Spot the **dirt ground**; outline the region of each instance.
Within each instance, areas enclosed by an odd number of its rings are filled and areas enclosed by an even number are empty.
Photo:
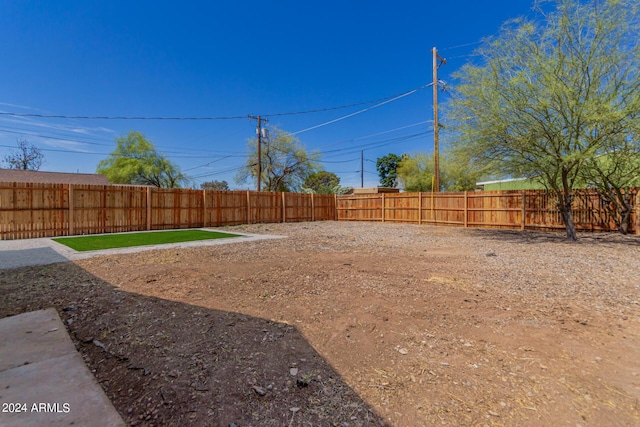
[[[57,308],[80,352],[125,421],[131,425],[158,426],[467,426],[640,426],[640,237],[611,234],[582,235],[577,243],[566,242],[562,234],[467,229],[372,223],[319,222],[231,227],[227,230],[286,235],[286,239],[105,256],[80,261],[0,271],[0,317],[53,306]]]

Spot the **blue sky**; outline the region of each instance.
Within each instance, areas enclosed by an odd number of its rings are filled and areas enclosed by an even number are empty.
[[[481,38],[496,34],[501,24],[508,19],[531,14],[531,0],[368,1],[253,1],[165,2],[0,0],[0,112],[38,115],[136,117],[241,117],[233,120],[138,120],[60,119],[0,114],[0,159],[11,151],[19,137],[26,139],[44,152],[46,164],[41,170],[90,173],[115,147],[114,139],[134,129],[141,132],[198,184],[208,180],[226,180],[233,189],[254,188],[251,183],[237,184],[233,178],[247,156],[247,140],[255,135],[255,122],[245,116],[298,112],[363,103],[402,94],[432,82],[432,47],[436,47],[448,63],[440,68],[438,79],[452,84],[451,74],[473,58],[471,54]],[[308,150],[318,150],[325,169],[339,174],[342,185],[360,187],[360,150],[364,150],[364,186],[375,186],[378,182],[374,160],[389,153],[432,152],[433,98],[429,87],[352,117],[296,134]],[[268,125],[292,132],[304,130],[379,104],[373,103],[316,113],[270,116]],[[446,91],[439,94],[440,103],[446,102]]]

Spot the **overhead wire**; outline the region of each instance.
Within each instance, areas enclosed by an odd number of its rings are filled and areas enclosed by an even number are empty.
[[[216,121],[245,119],[251,116],[249,115],[223,116],[197,117],[176,117],[154,116],[102,116],[80,115],[43,114],[37,113],[18,113],[14,112],[0,111],[0,115],[6,116],[19,117],[51,118],[60,119],[77,119],[100,120],[155,120],[159,121],[163,120],[170,121]],[[369,104],[376,102],[383,101],[380,105],[408,95],[431,85],[422,86],[401,94],[352,104],[308,110],[279,113],[261,114],[262,117],[272,117],[315,113],[341,109],[357,106]]]
[[[411,90],[387,100],[384,101],[372,106],[341,117],[316,125],[294,132],[290,133],[291,135],[295,135],[319,128],[354,116],[371,110],[379,107],[386,104],[397,100],[405,97],[428,87],[433,86],[433,82],[418,88]]]
[[[262,117],[272,117],[322,112],[369,104],[376,102],[376,104],[349,114],[291,133],[291,135],[299,134],[347,119],[403,98],[433,85],[433,82],[397,95],[359,103],[311,110],[266,114]],[[49,115],[45,114],[4,112],[0,111],[0,116],[66,119],[93,119],[116,120],[223,120],[246,119],[246,116],[194,117],[168,117],[116,116]],[[423,135],[428,132],[419,133],[332,150],[321,151],[320,154],[342,153],[347,154],[354,150],[359,151],[363,148],[376,148],[396,142],[406,141]],[[30,131],[17,132],[6,128],[0,128],[0,132],[19,134],[26,132],[29,136],[84,144],[106,146],[111,145],[41,134]],[[336,145],[374,137],[430,122],[430,120],[420,122],[340,142],[328,145]],[[213,163],[233,157],[249,157],[238,153],[232,153],[195,167],[189,168],[185,172],[208,166]],[[99,155],[107,155],[111,153],[103,153],[73,150],[43,148],[42,151],[52,151],[78,154]],[[194,176],[193,179],[221,174],[241,169],[244,165],[228,169]],[[204,156],[187,156],[184,151],[163,151],[179,158],[201,158]],[[323,160],[327,163],[346,163],[358,160],[358,159],[335,161]],[[15,148],[10,146],[0,145],[0,147]],[[97,138],[87,137],[96,140],[106,140]]]

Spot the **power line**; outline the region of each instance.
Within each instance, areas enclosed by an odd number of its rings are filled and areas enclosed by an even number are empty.
[[[466,47],[483,43],[483,41],[475,41],[477,42],[473,42],[457,45],[444,48],[440,50],[450,50],[459,48]]]
[[[345,163],[352,162],[360,159],[356,158],[353,158],[355,159],[346,160],[336,161],[329,161],[323,160],[320,162],[325,163],[331,163],[329,164]]]
[[[313,126],[291,133],[291,135],[295,135],[312,130],[346,119],[373,109],[394,101],[402,98],[412,94],[420,90],[424,89],[428,87],[433,86],[434,83],[430,83],[404,93],[384,101],[372,106],[355,112],[332,120]]]
[[[403,93],[377,99],[363,102],[335,107],[330,107],[319,109],[310,110],[284,113],[264,114],[261,116],[271,117],[306,114],[329,111],[348,108],[379,102],[389,100],[396,97],[400,96],[404,96],[407,92],[404,92]],[[419,87],[408,91],[409,92],[416,91],[426,87]]]
[[[428,130],[426,131],[417,133],[409,135],[397,137],[379,141],[375,141],[370,143],[362,144],[344,148],[329,150],[319,153],[323,154],[334,153],[342,152],[342,154],[350,154],[353,152],[361,151],[359,150],[366,148],[368,149],[375,148],[398,142],[402,142],[425,135],[431,132]]]
[[[19,132],[12,130],[6,130],[9,129],[17,129],[13,128],[1,127],[0,132],[5,133],[15,134],[47,139],[74,142],[92,145],[107,146],[113,146],[113,144],[108,144],[93,142],[84,141],[61,137],[49,136],[36,133],[32,131],[27,130],[23,130]]]
[[[45,118],[68,119],[105,120],[119,120],[178,121],[217,121],[246,119],[250,115],[198,117],[192,117],[134,116],[101,116],[79,115],[38,114],[34,113],[20,113],[0,111],[0,115],[16,117],[26,117]],[[263,117],[271,117],[293,115],[308,114],[328,111],[349,108],[356,106],[364,105],[382,101],[387,101],[389,102],[430,86],[426,85],[401,94],[367,101],[358,103],[317,109],[298,111],[280,113],[262,114]]]
[[[151,120],[182,121],[204,121],[227,120],[246,119],[247,115],[239,116],[202,117],[154,117],[132,116],[82,116],[60,115],[52,115],[42,114],[26,113],[0,112],[0,115],[19,117],[51,118],[64,119],[87,119],[94,120],[92,119],[109,120]]]
[[[365,136],[352,138],[351,139],[329,144],[323,146],[328,147],[356,141],[382,135],[400,130],[403,130],[412,127],[417,126],[428,123],[432,123],[434,120],[426,120],[424,121],[418,122],[403,126],[392,129],[371,134]]]
[[[184,172],[186,172],[211,165],[213,163],[224,160],[228,158],[235,157],[247,157],[247,155],[243,155],[242,156],[240,152],[236,153],[221,157],[221,158],[213,160],[207,163],[197,166],[184,170]]]
[[[80,144],[95,145],[109,147],[114,147],[114,143],[108,144],[85,141],[84,140],[69,138],[52,136],[27,130],[22,130],[18,128],[14,128],[0,127],[0,133],[5,133],[21,135],[49,140],[55,140],[65,142],[71,142]],[[205,150],[192,148],[182,147],[159,146],[153,145],[163,153],[180,154],[192,154],[188,152],[196,152],[201,154],[196,157],[201,158],[203,153],[216,154],[216,155],[229,153],[228,151],[212,150]],[[233,152],[225,157],[233,157],[241,153]],[[108,141],[107,139],[93,138],[94,139]],[[13,130],[6,130],[8,129],[14,129],[21,130],[20,132]],[[70,152],[76,152],[78,151],[70,150]]]

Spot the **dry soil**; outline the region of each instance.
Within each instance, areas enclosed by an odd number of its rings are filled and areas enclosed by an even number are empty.
[[[130,425],[161,426],[431,426],[436,425],[573,426],[639,426],[640,418],[640,238],[608,234],[581,235],[578,243],[567,242],[562,234],[449,228],[375,223],[319,222],[231,227],[227,230],[286,235],[283,239],[104,256],[78,261],[0,271],[0,317],[53,306],[57,308],[78,348],[116,408]]]

